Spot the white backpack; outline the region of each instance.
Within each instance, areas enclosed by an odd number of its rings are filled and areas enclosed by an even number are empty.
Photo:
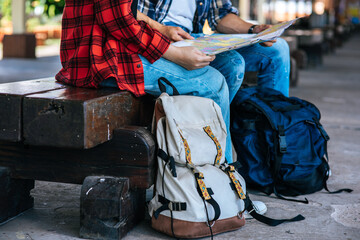
[[[153,131],[156,136],[158,147],[158,168],[153,199],[149,202],[149,211],[153,228],[168,235],[179,238],[197,238],[237,229],[246,224],[242,213],[245,209],[246,188],[244,179],[235,171],[234,167],[225,163],[226,138],[227,134],[220,107],[211,99],[201,97],[180,95],[176,96],[170,96],[165,92],[156,100],[153,122]]]

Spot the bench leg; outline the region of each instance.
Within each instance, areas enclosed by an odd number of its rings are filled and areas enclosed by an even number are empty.
[[[296,60],[294,59],[296,58],[290,57],[290,87],[295,87],[297,86],[299,77],[299,73]]]
[[[297,49],[291,53],[291,57],[295,58],[298,69],[306,69],[308,65],[308,57],[305,51],[301,49]]]
[[[323,57],[322,46],[319,44],[312,44],[314,45],[304,46],[300,46],[300,48],[306,52],[308,64],[309,67],[317,67],[322,65],[323,61]]]
[[[80,237],[103,240],[115,240],[120,239],[140,221],[144,218],[145,212],[145,190],[129,191],[129,182],[128,178],[102,176],[90,176],[85,178],[81,189],[80,206]]]
[[[9,219],[16,216],[21,213],[33,207],[34,203],[34,199],[30,195],[30,190],[34,188],[34,180],[11,179],[10,174],[11,172],[9,168],[0,167],[0,223],[4,222]]]

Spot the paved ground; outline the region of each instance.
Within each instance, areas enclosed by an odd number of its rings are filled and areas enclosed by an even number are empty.
[[[330,136],[329,151],[330,163],[333,174],[328,182],[329,188],[334,189],[349,187],[355,190],[350,194],[346,193],[331,195],[323,191],[306,196],[311,202],[307,205],[284,201],[271,197],[253,194],[252,199],[266,202],[268,209],[267,216],[280,218],[294,216],[299,213],[303,214],[307,219],[301,222],[284,224],[277,227],[268,227],[254,220],[248,221],[245,227],[237,231],[218,235],[214,239],[298,239],[355,240],[360,239],[360,114],[360,35],[355,36],[333,55],[325,56],[323,67],[301,71],[299,85],[291,90],[291,95],[306,99],[316,104],[322,112],[322,123]],[[32,193],[35,198],[35,207],[22,215],[0,226],[0,240],[6,240],[26,239],[31,240],[78,240],[79,222],[79,202],[80,186],[76,185],[42,182],[36,182],[36,187]],[[0,82],[15,81],[37,77],[53,76],[59,68],[59,57],[44,57],[33,61],[4,60],[0,61]],[[148,221],[144,221],[125,237],[126,240],[139,239],[170,239],[152,230]]]
[[[30,79],[46,77],[54,76],[60,68],[60,59],[58,55],[59,51],[59,46],[55,45],[37,47],[36,52],[37,59],[2,59],[2,46],[0,43],[0,83],[19,81]]]

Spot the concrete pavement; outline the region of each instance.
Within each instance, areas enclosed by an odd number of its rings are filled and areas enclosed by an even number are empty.
[[[52,45],[48,46],[41,46],[36,48],[36,59],[20,59],[10,58],[2,59],[2,46],[0,46],[0,83],[28,80],[38,78],[49,77],[53,76],[60,70],[61,66],[59,54],[59,45]]]
[[[323,191],[305,196],[310,201],[309,205],[285,201],[255,193],[251,195],[253,200],[260,200],[266,202],[268,209],[267,216],[277,218],[285,218],[294,216],[300,213],[306,217],[305,221],[284,224],[276,227],[269,227],[254,220],[249,220],[245,227],[237,231],[217,235],[214,239],[298,239],[355,240],[360,239],[360,113],[360,34],[354,36],[341,48],[336,50],[336,54],[325,56],[323,67],[300,71],[300,77],[298,87],[291,89],[291,96],[296,96],[314,103],[320,110],[322,114],[321,121],[331,138],[328,148],[332,175],[328,182],[329,188],[334,190],[345,187],[351,188],[355,191],[351,194],[345,193],[331,195]],[[79,207],[80,185],[43,182],[37,181],[36,186],[32,193],[35,198],[35,207],[0,227],[0,240],[6,240],[26,239],[31,240],[79,240]],[[0,82],[16,81],[38,77],[45,77],[52,76],[58,71],[60,66],[58,56],[53,57],[41,58],[34,61],[20,60],[0,60]],[[128,240],[137,239],[171,239],[151,229],[148,221],[144,220],[141,224],[131,231],[124,239]]]

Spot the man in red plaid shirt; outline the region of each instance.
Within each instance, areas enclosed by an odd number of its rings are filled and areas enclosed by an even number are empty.
[[[227,144],[231,144],[229,125],[230,117],[229,88],[234,89],[239,88],[240,84],[228,87],[223,74],[208,65],[214,60],[215,56],[208,56],[193,47],[176,47],[171,45],[167,36],[176,28],[166,27],[153,21],[144,15],[136,11],[137,1],[127,0],[66,0],[62,23],[62,34],[60,56],[62,64],[62,68],[56,76],[58,81],[75,86],[97,88],[103,86],[117,87],[123,90],[128,90],[138,97],[147,93],[158,97],[161,93],[158,86],[158,78],[165,77],[176,87],[180,94],[194,95],[213,99],[220,106],[228,132]],[[226,151],[226,155],[229,161],[232,161],[231,152]],[[153,29],[150,25],[158,29]]]

